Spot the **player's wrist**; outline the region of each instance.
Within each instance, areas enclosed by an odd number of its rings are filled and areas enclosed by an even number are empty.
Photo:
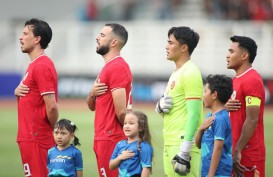
[[[242,150],[237,146],[236,148],[235,146],[234,153],[235,154],[241,153]]]
[[[95,101],[96,100],[96,96],[95,96],[91,94],[90,93],[89,98],[90,100]]]
[[[180,152],[189,153],[190,153],[191,148],[193,143],[192,141],[183,141],[180,146]]]
[[[124,161],[124,158],[122,154],[120,154],[117,158],[117,159],[120,163],[123,159]]]
[[[205,127],[201,126],[200,126],[198,130],[198,131],[202,133],[207,129]]]

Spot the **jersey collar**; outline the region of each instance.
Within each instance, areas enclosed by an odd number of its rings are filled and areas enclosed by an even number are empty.
[[[235,77],[238,78],[244,75],[248,72],[254,68],[252,67],[250,68],[241,74]]]
[[[37,57],[32,61],[30,62],[32,63],[38,59],[42,56],[43,56],[47,55],[44,53],[42,54]]]

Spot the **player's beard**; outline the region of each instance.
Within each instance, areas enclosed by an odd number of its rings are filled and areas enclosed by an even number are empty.
[[[21,48],[22,53],[29,53],[34,50],[32,49],[34,48]]]
[[[105,45],[100,47],[96,50],[97,53],[103,56],[104,55],[108,53],[110,49],[109,45]]]
[[[30,53],[30,50],[26,49],[21,49],[22,53]]]

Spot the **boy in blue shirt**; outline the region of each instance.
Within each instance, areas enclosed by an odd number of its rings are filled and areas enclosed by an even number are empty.
[[[206,118],[203,123],[200,127],[196,139],[196,146],[201,149],[201,177],[230,177],[232,173],[232,144],[231,125],[229,115],[227,111],[224,106],[229,99],[233,91],[232,84],[232,79],[224,75],[209,75],[207,78],[207,82],[205,86],[204,97],[204,106],[212,111],[207,114]]]

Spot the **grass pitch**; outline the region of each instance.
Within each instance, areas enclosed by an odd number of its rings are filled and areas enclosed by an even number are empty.
[[[16,142],[17,124],[17,109],[15,101],[5,100],[0,101],[0,122],[1,120],[0,129],[1,142],[0,149],[0,177],[16,177],[23,176],[23,168],[22,168],[19,150]],[[78,147],[81,151],[83,155],[84,167],[84,176],[94,177],[98,177],[96,161],[93,149],[93,120],[94,114],[88,110],[84,100],[70,100],[69,102],[61,100],[59,102],[60,114],[60,118],[67,118],[73,121],[79,129],[76,135],[80,140],[81,146]],[[153,172],[152,177],[164,177],[162,155],[163,148],[162,129],[163,120],[154,110],[153,106],[143,104],[139,104],[134,107],[134,109],[143,111],[148,115],[149,123],[152,139],[152,144],[154,148],[154,155]],[[266,165],[266,176],[273,174],[273,168],[271,167],[273,163],[273,142],[270,136],[270,130],[273,126],[273,108],[266,108],[264,121],[265,129],[265,137],[267,154]]]

